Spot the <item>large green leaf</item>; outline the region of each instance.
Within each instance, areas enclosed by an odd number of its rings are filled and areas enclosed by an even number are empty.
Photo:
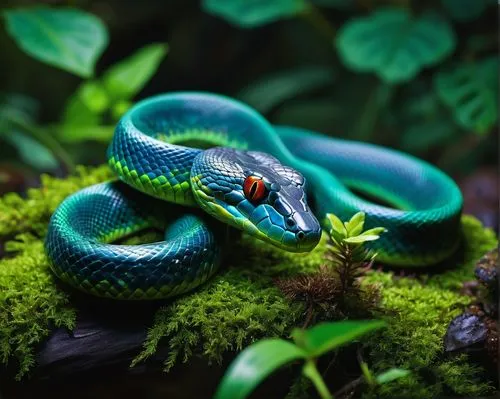
[[[485,10],[486,6],[495,4],[494,0],[442,0],[442,4],[451,16],[458,21],[464,21],[462,22],[470,21],[480,16]]]
[[[46,7],[10,9],[4,13],[7,30],[11,36],[24,51],[35,58],[50,65],[58,67],[83,77],[89,77],[93,75],[96,61],[108,44],[108,34],[105,26],[100,19],[93,15],[77,9],[54,9]]]
[[[104,86],[109,96],[115,99],[128,100],[137,94],[151,78],[155,73],[159,65],[166,55],[168,50],[167,44],[163,43],[155,43],[140,49],[132,55],[108,69],[103,75],[102,80]]]
[[[139,92],[154,74],[167,52],[168,45],[156,43],[141,48],[129,57],[112,66],[99,79],[84,81],[68,100],[63,115],[61,126],[57,130],[61,139],[68,142],[88,140],[109,140],[109,127],[99,127],[107,114],[116,121],[131,104],[127,101]],[[86,128],[88,132],[88,138],[85,134]]]
[[[261,79],[242,90],[238,95],[238,98],[251,105],[262,113],[268,112],[285,101],[293,98],[328,86],[332,84],[334,80],[334,76],[330,67],[316,66],[308,66],[282,72]]]
[[[11,132],[2,136],[2,139],[9,143],[16,148],[21,159],[27,164],[38,170],[53,170],[58,166],[58,162],[50,150],[28,135],[25,134],[18,130],[12,130]]]
[[[309,356],[316,357],[321,355],[335,348],[351,342],[367,333],[385,326],[384,321],[374,320],[362,320],[354,321],[346,320],[346,321],[323,323],[318,324],[307,330],[293,329],[292,336],[297,345],[303,349]]]
[[[228,368],[213,399],[241,399],[245,398],[269,375],[282,366],[295,360],[307,358],[305,352],[292,343],[279,339],[265,339],[251,345],[241,352]]]
[[[358,72],[373,71],[382,79],[389,83],[399,83],[411,80],[422,68],[436,64],[448,56],[455,48],[455,35],[449,23],[435,14],[425,14],[417,18],[412,17],[406,9],[381,9],[370,16],[357,18],[345,24],[340,30],[336,39],[336,43],[341,59],[348,68]]]
[[[59,164],[51,150],[30,135],[32,130],[36,128],[35,122],[35,118],[38,112],[38,105],[36,101],[31,98],[24,95],[12,93],[0,93],[0,142],[3,141],[9,144],[16,149],[19,156],[25,163],[36,169],[44,171],[55,169]],[[15,121],[22,121],[22,126],[18,125]]]
[[[230,23],[243,28],[249,28],[264,25],[282,19],[291,17],[305,10],[306,6],[305,0],[275,0],[271,1],[267,0],[204,0],[202,4],[203,9],[208,13],[223,18]]]
[[[435,86],[438,94],[442,101],[452,109],[456,121],[465,128],[483,134],[491,130],[498,120],[498,71],[499,65],[498,58],[495,56],[473,64],[460,65],[450,70],[445,70],[437,73],[435,80]]]

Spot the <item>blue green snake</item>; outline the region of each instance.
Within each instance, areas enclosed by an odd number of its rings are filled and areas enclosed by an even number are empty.
[[[210,93],[180,92],[155,96],[137,103],[118,122],[107,153],[108,164],[119,179],[86,188],[66,198],[52,215],[45,246],[52,270],[60,279],[78,289],[101,297],[134,300],[167,298],[188,292],[208,280],[218,269],[226,240],[219,226],[231,226],[287,251],[308,253],[319,243],[323,226],[327,230],[326,213],[333,213],[345,221],[360,210],[366,214],[366,228],[384,226],[388,231],[370,245],[378,254],[378,261],[391,265],[410,267],[434,265],[449,257],[459,246],[461,234],[460,223],[462,196],[453,180],[431,164],[395,150],[365,143],[337,139],[304,129],[272,125],[254,109],[234,99]],[[115,242],[120,238],[150,227],[164,229],[164,241],[138,245],[126,245]]]

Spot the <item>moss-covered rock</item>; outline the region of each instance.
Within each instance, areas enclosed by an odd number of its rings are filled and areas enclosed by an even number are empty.
[[[224,352],[238,350],[255,340],[268,336],[287,336],[291,328],[302,323],[304,308],[302,304],[287,301],[273,283],[272,279],[314,270],[322,264],[326,238],[312,253],[301,255],[287,253],[247,236],[243,236],[234,249],[233,259],[210,281],[192,294],[184,296],[158,308],[142,352],[137,354],[134,364],[145,360],[154,353],[160,343],[168,345],[170,355],[164,360],[167,371],[180,361],[188,361],[193,354],[202,354],[210,361],[221,361]],[[417,278],[396,277],[390,272],[374,271],[364,280],[368,283],[379,283],[382,288],[382,305],[389,327],[365,342],[369,363],[376,372],[392,367],[402,367],[412,370],[411,375],[384,386],[376,392],[365,392],[366,397],[436,397],[446,393],[461,395],[483,395],[492,390],[479,368],[469,363],[467,356],[445,357],[442,350],[442,339],[449,321],[469,303],[469,298],[458,294],[462,282],[472,278],[474,262],[487,250],[498,244],[493,232],[483,228],[475,218],[463,216],[465,247],[463,259],[438,273]],[[52,328],[59,326],[73,327],[76,317],[70,294],[57,286],[43,251],[43,240],[51,213],[66,196],[82,187],[109,179],[110,174],[106,167],[89,169],[80,168],[77,176],[61,180],[44,176],[42,188],[30,190],[25,199],[11,193],[0,200],[0,237],[10,255],[0,261],[0,356],[4,365],[15,360],[19,363],[19,377],[24,376],[33,364],[35,346],[49,336]]]

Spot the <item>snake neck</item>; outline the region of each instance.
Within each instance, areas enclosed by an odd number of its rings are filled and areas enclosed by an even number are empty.
[[[118,125],[107,153],[108,163],[114,173],[123,181],[134,188],[144,193],[163,200],[186,206],[197,206],[190,185],[190,174],[194,159],[204,150],[171,144],[159,140],[151,135],[146,135],[140,131],[129,121],[124,121]]]

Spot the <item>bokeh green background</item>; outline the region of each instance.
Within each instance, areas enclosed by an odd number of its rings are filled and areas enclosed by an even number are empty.
[[[178,90],[205,90],[234,96],[257,108],[273,123],[294,125],[316,130],[338,137],[367,141],[401,149],[431,161],[458,179],[497,163],[498,86],[497,2],[490,0],[245,0],[164,1],[101,0],[33,1],[9,0],[3,3],[0,31],[1,64],[0,77],[0,192],[19,190],[36,183],[41,171],[63,176],[76,164],[99,164],[105,160],[105,149],[118,118],[133,102],[150,95]],[[76,35],[78,45],[62,41]]]

